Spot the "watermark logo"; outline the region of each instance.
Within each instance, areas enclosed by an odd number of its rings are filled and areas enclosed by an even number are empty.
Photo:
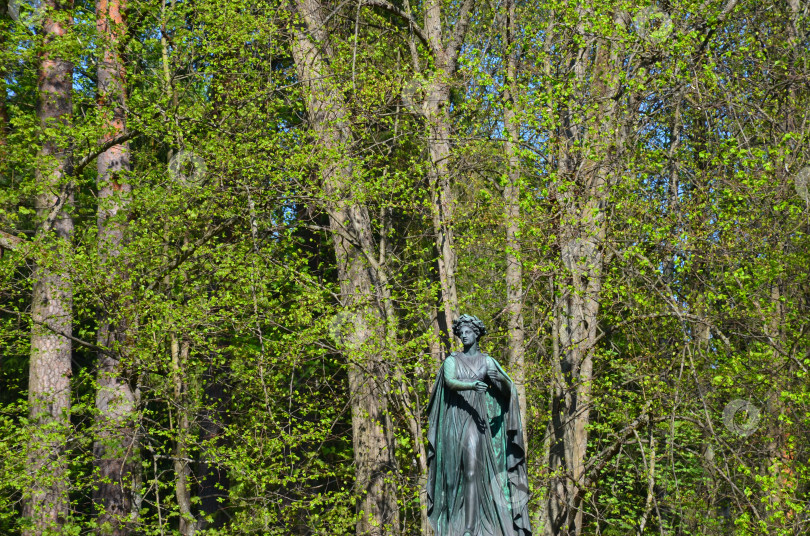
[[[352,339],[352,335],[356,327],[357,315],[349,311],[342,311],[333,316],[329,325],[329,334],[334,341],[339,345],[348,346]]]
[[[28,28],[32,27],[40,26],[45,18],[46,12],[46,7],[42,4],[41,0],[32,0],[30,3],[19,0],[9,0],[7,7],[7,13],[14,21],[19,23]]]
[[[181,150],[174,154],[170,160],[168,166],[169,175],[174,180],[185,185],[190,186],[201,185],[205,181],[207,168],[206,164],[203,158],[196,154],[190,151]]]
[[[404,107],[414,113],[422,113],[422,103],[425,97],[426,81],[419,76],[416,76],[404,85],[401,94]]]
[[[728,403],[723,410],[723,423],[729,431],[741,437],[746,437],[750,435],[755,431],[760,419],[760,412],[759,408],[747,400],[739,399],[735,399]]]
[[[656,6],[649,6],[640,10],[634,18],[634,24],[637,34],[646,41],[653,44],[659,44],[667,39],[673,31],[674,27],[673,23],[669,15]]]
[[[593,239],[577,237],[563,244],[561,248],[561,253],[562,259],[565,265],[570,271],[580,267],[580,263],[582,263],[589,259],[592,259],[596,251],[597,247]]]
[[[810,194],[807,189],[810,185],[810,166],[806,166],[797,173],[794,180],[795,189],[797,193],[806,203],[810,203]]]

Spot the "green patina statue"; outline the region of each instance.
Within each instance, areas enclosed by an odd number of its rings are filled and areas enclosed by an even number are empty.
[[[486,332],[483,322],[475,316],[463,315],[453,323],[453,333],[461,339],[464,349],[449,355],[439,370],[429,403],[428,462],[428,514],[436,536],[531,536],[528,513],[528,488],[523,433],[516,389],[512,381],[497,361],[479,350],[478,341]]]

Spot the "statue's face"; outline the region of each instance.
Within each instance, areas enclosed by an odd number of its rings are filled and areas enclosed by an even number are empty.
[[[476,331],[467,325],[463,325],[460,330],[460,338],[465,347],[471,345],[477,341],[477,336]]]

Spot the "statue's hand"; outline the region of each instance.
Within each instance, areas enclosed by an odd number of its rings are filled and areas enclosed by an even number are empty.
[[[501,381],[501,374],[496,368],[492,367],[487,369],[487,375],[491,381],[496,383]]]
[[[486,391],[487,389],[487,385],[485,382],[481,381],[475,381],[473,385],[473,389],[477,392],[482,393]]]

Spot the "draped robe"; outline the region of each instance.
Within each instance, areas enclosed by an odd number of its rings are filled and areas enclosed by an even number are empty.
[[[446,359],[455,361],[456,379],[463,381],[484,380],[488,385],[487,391],[482,393],[471,390],[453,391],[445,383],[445,362],[439,370],[428,407],[429,420],[428,441],[428,481],[427,485],[428,515],[437,536],[462,536],[465,530],[464,491],[465,479],[461,441],[471,426],[478,435],[476,458],[479,468],[475,485],[479,504],[472,536],[531,536],[531,530],[528,515],[528,491],[525,452],[517,393],[513,383],[497,361],[482,352],[472,362],[458,358],[458,353],[453,353]],[[508,382],[502,393],[486,376],[488,366],[496,368]]]

